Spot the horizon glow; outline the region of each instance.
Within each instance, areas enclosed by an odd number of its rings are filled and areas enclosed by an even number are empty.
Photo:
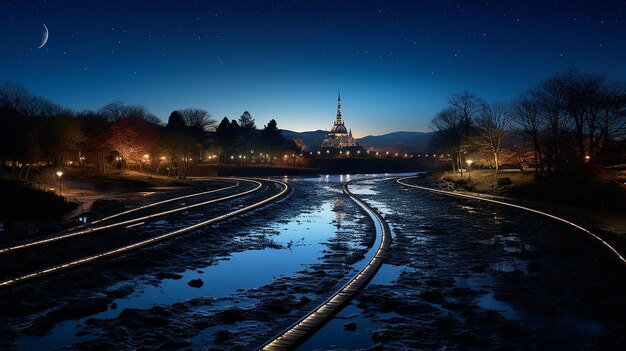
[[[224,117],[237,118],[247,109],[260,127],[275,117],[279,128],[300,131],[330,129],[335,115],[337,93],[341,91],[344,119],[356,137],[400,131],[430,131],[429,120],[445,106],[448,96],[467,90],[491,102],[512,100],[521,92],[571,66],[584,71],[599,71],[618,81],[626,79],[626,68],[622,63],[626,43],[621,36],[626,31],[624,2],[608,1],[597,4],[575,2],[563,4],[534,1],[530,3],[403,1],[397,2],[343,1],[255,3],[127,2],[116,4],[108,2],[7,1],[0,8],[3,54],[0,58],[0,81],[12,81],[22,84],[32,93],[74,110],[97,109],[112,101],[143,105],[165,122],[173,110],[191,107],[205,109],[218,121]],[[40,50],[42,22],[50,29],[48,41]]]

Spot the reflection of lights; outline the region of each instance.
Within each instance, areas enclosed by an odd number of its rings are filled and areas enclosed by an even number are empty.
[[[189,231],[193,229],[207,225],[236,215],[250,210],[272,201],[284,195],[289,189],[287,184],[272,180],[267,180],[279,184],[284,188],[279,193],[243,208],[237,210],[215,218],[183,228],[125,246],[108,251],[95,254],[87,257],[53,266],[8,280],[0,281],[0,287],[11,285],[21,281],[37,277],[41,275],[46,274],[76,266],[106,257],[114,255],[166,239],[170,237],[176,236]],[[50,239],[46,239],[46,241],[54,241],[64,237],[73,236],[71,233],[67,235],[55,237]],[[256,189],[250,190],[244,193],[252,192],[261,187],[261,183],[255,182],[259,184]],[[235,195],[230,195],[229,197],[241,196],[243,193]],[[91,232],[93,229],[90,229],[83,232]],[[22,244],[24,245],[33,246],[28,244]]]
[[[397,183],[405,186],[456,197],[463,197],[502,205],[520,209],[531,212],[551,218],[569,225],[582,231],[599,241],[606,247],[615,254],[622,263],[626,264],[626,259],[619,252],[603,239],[590,231],[574,223],[552,214],[531,208],[502,201],[471,195],[437,189],[415,185],[404,182],[407,179],[416,177],[404,177],[396,180]]]

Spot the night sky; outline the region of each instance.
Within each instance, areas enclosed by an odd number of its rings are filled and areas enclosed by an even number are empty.
[[[245,110],[250,111],[260,127],[275,117],[280,128],[299,130],[330,129],[334,118],[337,92],[341,91],[343,112],[347,125],[358,136],[402,130],[428,131],[430,118],[445,105],[447,96],[466,89],[490,101],[510,100],[524,90],[568,67],[603,73],[614,79],[626,80],[626,1],[486,1],[249,1],[119,1],[5,1],[0,4],[0,80],[18,82],[35,94],[76,110],[95,109],[115,100],[143,105],[165,121],[172,110],[190,107],[206,109],[217,119],[238,117]],[[49,40],[41,50],[42,22],[49,28]]]

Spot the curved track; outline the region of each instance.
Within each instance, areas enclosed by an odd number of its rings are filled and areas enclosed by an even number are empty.
[[[110,257],[142,247],[175,237],[199,228],[252,210],[271,202],[285,195],[289,191],[289,186],[285,183],[280,181],[267,179],[249,179],[252,181],[261,184],[265,181],[264,192],[271,193],[260,198],[253,198],[253,203],[247,203],[241,200],[242,204],[231,204],[226,213],[218,214],[212,218],[191,224],[185,223],[182,227],[158,235],[152,236],[143,240],[137,241],[102,252],[99,252],[91,255],[33,271],[0,282],[0,288],[10,286],[20,282],[81,265],[93,262],[100,259]],[[139,223],[125,228],[131,228],[138,232],[137,228],[144,223]],[[271,184],[275,185],[280,189],[276,194],[275,190],[269,189]],[[196,214],[197,218],[203,214]],[[235,211],[231,208],[238,208]]]
[[[388,225],[382,217],[367,204],[351,192],[348,187],[351,184],[360,180],[353,180],[344,183],[342,187],[343,192],[346,194],[369,214],[380,228],[381,232],[381,238],[380,243],[374,255],[364,268],[359,271],[353,278],[336,292],[322,303],[306,315],[261,346],[259,350],[289,350],[295,348],[318,330],[346,305],[347,303],[355,297],[358,291],[365,287],[374,276],[382,265],[384,257],[388,250],[391,240],[390,230]]]
[[[520,209],[542,215],[551,218],[569,225],[587,234],[598,241],[608,249],[624,264],[626,264],[626,260],[617,250],[604,240],[589,230],[581,226],[555,215],[527,207],[503,201],[463,193],[446,191],[437,189],[430,188],[407,183],[404,181],[411,178],[418,178],[415,176],[410,176],[408,177],[404,177],[397,179],[397,183],[404,186],[451,196],[461,197],[484,201]]]
[[[3,248],[0,248],[0,254],[6,253],[35,246],[41,245],[77,236],[93,233],[104,230],[127,225],[168,215],[213,203],[224,201],[251,193],[260,189],[262,185],[259,181],[252,180],[238,179],[235,185],[213,190],[201,192],[156,202],[112,215],[89,223],[90,225],[107,221],[114,218],[168,203],[179,200],[206,195],[235,188],[239,186],[241,181],[247,181],[255,183],[255,188],[246,191],[186,206],[182,206],[172,209],[109,224],[76,231],[71,231],[68,233],[54,236],[39,240],[24,243]]]

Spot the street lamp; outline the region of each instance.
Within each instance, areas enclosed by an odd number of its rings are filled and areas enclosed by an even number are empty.
[[[59,182],[59,196],[62,196],[62,178],[63,172],[61,171],[57,171],[56,174],[58,176]]]
[[[471,166],[473,162],[473,160],[469,159],[467,159],[466,162],[468,165],[468,179],[471,179],[471,174],[470,172]]]

